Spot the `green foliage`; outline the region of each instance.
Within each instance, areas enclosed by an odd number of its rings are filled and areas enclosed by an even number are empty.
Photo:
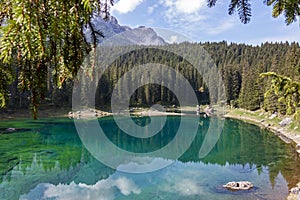
[[[283,103],[281,104],[285,105],[285,108],[284,113],[289,114],[293,114],[300,105],[300,100],[299,102],[300,96],[300,83],[292,80],[286,76],[280,75],[274,72],[266,72],[268,73],[263,73],[259,76],[263,77],[270,77],[271,79],[271,86],[266,90],[265,97],[269,97],[272,94],[276,96],[278,100],[277,99],[277,104]]]
[[[294,119],[299,121],[297,122],[300,122],[300,109],[297,109],[294,115]]]
[[[273,8],[272,12],[272,16],[276,18],[283,14],[284,15],[286,24],[288,25],[294,22],[299,18],[300,14],[300,1],[298,0],[264,0],[264,3],[268,6],[272,6]],[[250,0],[231,0],[229,4],[228,13],[231,15],[237,10],[241,21],[244,23],[248,23],[250,21],[251,15],[251,7]],[[208,6],[211,7],[215,6],[217,0],[208,0]]]
[[[263,100],[263,94],[261,84],[261,80],[257,78],[257,72],[248,68],[244,68],[243,71],[243,77],[242,87],[239,98],[239,106],[243,108],[245,108],[249,110],[256,110],[260,108],[261,107],[261,103]]]
[[[13,72],[8,65],[1,64],[0,67],[0,75],[1,73],[0,80],[0,108],[4,108],[7,103],[9,98],[9,87],[13,80]]]
[[[27,90],[31,92],[31,106],[34,113],[34,118],[36,118],[36,112],[39,102],[44,98],[47,82],[47,76],[54,77],[54,84],[60,89],[66,80],[71,79],[75,76],[79,68],[84,55],[90,51],[90,44],[87,43],[83,33],[83,26],[92,26],[91,21],[91,17],[93,13],[101,13],[106,19],[109,15],[109,7],[113,2],[93,0],[76,0],[64,1],[58,0],[38,1],[16,0],[0,1],[0,20],[1,24],[0,31],[1,36],[0,41],[0,58],[5,63],[11,64],[15,55],[19,72],[19,85],[22,90]],[[5,90],[1,90],[1,103],[7,94]],[[97,34],[92,31],[93,35]]]
[[[286,24],[291,24],[291,23],[296,21],[300,14],[300,9],[299,4],[300,4],[299,0],[266,0],[265,2],[268,6],[272,6],[273,5],[272,17],[277,17],[281,15],[282,14],[284,15]]]

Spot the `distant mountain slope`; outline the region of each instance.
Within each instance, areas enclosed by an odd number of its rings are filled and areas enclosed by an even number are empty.
[[[133,28],[133,29],[127,26],[120,26],[116,18],[112,16],[110,18],[108,21],[103,20],[102,17],[98,16],[94,16],[92,20],[92,24],[93,24],[95,30],[102,32],[104,38],[97,36],[97,40],[101,43],[103,40],[111,37],[118,34],[122,33],[122,37],[126,37],[127,40],[135,44],[142,45],[163,45],[168,44],[159,36],[158,36],[156,32],[151,28],[145,27],[146,26],[141,26],[137,28]],[[91,42],[91,30],[88,26],[84,31],[86,35],[88,43],[89,42]]]

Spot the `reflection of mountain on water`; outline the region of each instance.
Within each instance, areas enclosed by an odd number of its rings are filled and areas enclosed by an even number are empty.
[[[40,183],[45,182],[56,185],[60,183],[70,184],[73,180],[76,183],[85,183],[89,185],[95,184],[100,180],[105,179],[116,171],[105,166],[90,156],[81,143],[73,123],[68,120],[64,119],[55,123],[41,123],[39,127],[30,132],[15,133],[7,135],[0,135],[0,141],[2,145],[0,147],[0,199],[16,199],[21,194],[27,193]],[[255,126],[234,120],[225,120],[223,131],[217,143],[209,154],[201,160],[199,157],[199,151],[212,119],[213,118],[200,118],[200,125],[195,140],[187,151],[179,159],[183,165],[189,166],[192,162],[196,165],[206,165],[220,167],[224,166],[246,174],[255,171],[259,173],[267,173],[273,187],[276,183],[275,178],[282,175],[290,187],[300,180],[293,174],[300,174],[300,160],[295,155],[291,146],[284,143],[272,134]],[[120,130],[114,131],[116,127],[110,118],[100,119],[99,122],[105,124],[104,129],[111,130],[107,135],[112,142],[128,151],[143,152],[160,148],[165,145],[174,137],[174,133],[178,128],[178,124],[180,117],[168,117],[165,131],[159,133],[156,137],[140,140],[125,134]],[[147,118],[136,118],[137,123],[146,124]],[[208,170],[204,167],[199,169],[203,169]]]

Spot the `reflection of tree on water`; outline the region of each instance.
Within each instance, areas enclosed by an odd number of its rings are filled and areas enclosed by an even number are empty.
[[[81,158],[75,155],[73,162],[67,157],[63,160],[60,159],[52,161],[51,168],[46,168],[49,162],[45,162],[35,153],[31,164],[27,163],[26,167],[24,169],[24,164],[21,162],[17,165],[9,172],[5,175],[0,186],[0,199],[19,199],[20,194],[28,193],[32,189],[36,187],[40,183],[50,183],[55,185],[63,183],[69,184],[73,181],[78,184],[79,183],[94,184],[98,181],[106,178],[115,171],[105,166],[98,161],[89,156],[87,152],[82,152]],[[61,164],[65,164],[63,168]]]
[[[19,194],[27,193],[39,183],[44,182],[55,184],[61,183],[80,182],[88,184],[94,184],[98,181],[109,176],[115,171],[105,166],[98,161],[92,158],[82,145],[73,125],[70,121],[63,121],[58,123],[43,123],[40,128],[30,132],[22,133],[15,133],[7,135],[0,135],[1,144],[0,149],[0,168],[1,172],[0,185],[0,199],[14,199]],[[225,120],[224,128],[219,140],[210,153],[202,159],[199,158],[199,151],[209,126],[211,118],[200,118],[201,122],[199,128],[197,136],[191,146],[179,160],[183,162],[201,162],[207,164],[215,164],[223,166],[227,164],[232,166],[239,165],[245,167],[241,173],[247,173],[256,170],[260,174],[263,168],[268,168],[270,182],[274,187],[276,178],[280,172],[288,183],[290,187],[299,181],[299,177],[293,175],[300,174],[300,162],[299,158],[295,156],[294,151],[291,146],[284,143],[272,134],[262,130],[258,127],[234,120]],[[116,145],[129,151],[143,152],[160,148],[168,143],[174,136],[174,132],[179,127],[174,124],[179,122],[180,117],[169,117],[166,125],[166,129],[156,136],[144,140],[134,139],[128,135],[124,135],[121,131],[113,131],[107,135]],[[112,121],[108,117],[105,121],[103,118],[102,124],[107,123],[103,128],[114,130]],[[138,118],[137,122],[143,124],[147,123],[148,118]],[[12,195],[11,198],[3,195]]]
[[[163,127],[163,129],[153,136],[148,138],[139,138],[131,136],[127,134],[118,128],[114,121],[111,120],[107,121],[104,120],[100,122],[100,124],[107,137],[116,145],[127,151],[141,153],[150,152],[161,149],[161,148],[170,143],[175,136],[179,126],[180,122],[180,118],[176,117],[172,117],[168,116],[169,120],[167,120]],[[132,117],[133,121],[137,124],[147,124],[151,123],[150,118],[146,117]],[[145,128],[146,132],[148,131],[148,128]],[[150,134],[152,130],[149,130]]]
[[[64,183],[69,183],[73,181],[76,183],[80,183],[94,184],[101,179],[106,178],[115,171],[105,166],[93,158],[89,154],[82,145],[78,136],[72,123],[68,122],[61,123],[41,123],[45,125],[34,131],[19,134],[15,133],[8,135],[0,135],[1,143],[6,141],[5,146],[1,146],[0,157],[1,155],[0,168],[1,172],[0,181],[0,199],[19,199],[19,195],[27,193],[38,184],[42,182],[55,184]]]
[[[300,160],[297,156],[292,146],[285,143],[277,138],[274,134],[267,131],[256,126],[235,120],[226,120],[222,133],[218,142],[208,156],[202,159],[198,159],[198,152],[208,128],[209,124],[209,120],[203,118],[203,126],[201,126],[193,144],[179,160],[186,162],[191,162],[189,161],[217,164],[223,166],[227,164],[232,165],[237,165],[248,166],[250,167],[243,172],[255,170],[260,174],[263,168],[266,167],[269,172],[269,178],[273,188],[275,184],[275,180],[279,173],[281,173],[288,183],[289,188],[290,188],[300,181],[300,177],[294,174],[300,174]]]
[[[200,162],[213,164],[217,164],[223,166],[227,164],[232,165],[240,165],[244,167],[243,172],[257,170],[259,175],[264,168],[268,169],[269,177],[272,187],[274,187],[276,178],[280,172],[291,187],[299,181],[300,177],[294,176],[294,174],[300,174],[300,161],[291,145],[286,144],[271,133],[256,126],[235,120],[225,120],[224,128],[217,143],[209,154],[201,160],[199,157],[199,152],[212,120],[217,120],[217,118],[200,118],[198,133],[190,148],[178,159],[183,162]],[[168,118],[164,129],[155,136],[148,138],[135,138],[123,132],[117,128],[112,120],[101,121],[100,124],[107,136],[113,143],[121,148],[131,152],[149,152],[154,151],[163,147],[173,139],[178,129],[178,125],[180,121],[180,117],[174,116]],[[146,116],[141,118],[133,118],[134,121],[143,124],[149,123]],[[167,154],[164,158],[170,159]],[[180,148],[180,143],[177,147]]]

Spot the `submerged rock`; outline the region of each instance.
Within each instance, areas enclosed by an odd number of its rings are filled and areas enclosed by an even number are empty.
[[[299,194],[300,190],[300,188],[296,187],[294,187],[289,191],[293,194]]]
[[[17,131],[16,130],[16,128],[7,128],[6,131],[11,132]]]
[[[247,181],[239,181],[237,182],[234,181],[230,182],[226,183],[228,184],[223,185],[223,187],[231,190],[248,190],[252,188],[253,188],[253,184],[251,182]]]
[[[14,133],[23,132],[29,131],[32,129],[20,128],[0,128],[0,134],[10,134]]]

